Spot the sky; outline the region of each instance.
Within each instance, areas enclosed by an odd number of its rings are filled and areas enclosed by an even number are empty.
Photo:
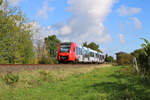
[[[19,7],[28,19],[28,23],[33,25],[33,29],[40,28],[40,32],[36,34],[36,38],[42,39],[50,35],[55,35],[62,41],[72,41],[81,44],[86,41],[88,42],[95,42],[99,45],[101,50],[109,54],[114,56],[117,52],[121,51],[129,53],[137,49],[141,48],[141,44],[144,42],[139,38],[145,38],[150,40],[150,34],[149,27],[150,19],[149,21],[150,15],[150,8],[149,3],[150,5],[150,0],[8,0],[10,5]]]

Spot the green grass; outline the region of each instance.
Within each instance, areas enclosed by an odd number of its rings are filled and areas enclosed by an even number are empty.
[[[20,73],[19,74],[20,78],[21,78],[19,82],[10,86],[6,85],[1,78],[0,82],[0,86],[4,85],[4,86],[0,88],[0,100],[128,100],[140,100],[150,100],[150,82],[147,81],[143,79],[138,75],[135,75],[135,74],[128,71],[130,69],[127,67],[122,67],[116,66],[118,67],[97,68],[89,72],[85,73],[79,72],[81,73],[76,73],[69,75],[64,78],[58,77],[57,73],[48,72],[40,71],[32,72],[32,74],[28,72]],[[26,78],[24,76],[29,77],[23,81],[22,77]],[[31,77],[27,76],[31,74]]]

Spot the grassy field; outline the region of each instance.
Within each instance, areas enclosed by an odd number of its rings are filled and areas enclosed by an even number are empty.
[[[12,73],[5,75],[1,75],[0,82],[0,100],[150,100],[150,82],[145,80],[140,76],[135,74],[130,71],[129,72],[129,67],[113,66],[111,67],[105,67],[101,68],[95,67],[97,68],[92,68],[64,69],[52,71],[51,70],[47,71],[42,70],[34,71],[28,71],[16,73]]]

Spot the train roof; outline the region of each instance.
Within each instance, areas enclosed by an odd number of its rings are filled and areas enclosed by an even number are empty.
[[[78,45],[77,46],[77,47],[82,49],[82,46]]]
[[[89,48],[88,48],[90,52],[97,53],[97,51],[93,50]]]
[[[60,43],[60,45],[66,45],[77,44],[74,42],[64,42]]]
[[[72,44],[72,42],[63,42],[59,44],[64,45]]]
[[[83,49],[88,50],[88,48],[86,47],[82,47]]]

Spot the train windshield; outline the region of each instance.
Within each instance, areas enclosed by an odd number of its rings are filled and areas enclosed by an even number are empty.
[[[70,48],[71,44],[61,44],[60,47],[60,52],[69,52],[70,50]]]

